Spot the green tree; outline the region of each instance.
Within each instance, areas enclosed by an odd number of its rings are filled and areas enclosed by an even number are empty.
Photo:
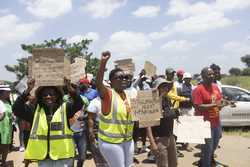
[[[26,74],[27,76],[28,71],[27,73],[27,65],[28,59],[26,58],[20,58],[22,59],[17,59],[18,63],[19,64],[11,66],[9,65],[5,65],[6,70],[10,72],[12,72],[16,74],[16,77],[18,81],[22,79]]]
[[[229,71],[230,75],[240,76],[242,72],[240,68],[232,67]]]
[[[242,57],[241,56],[241,61],[246,64],[247,67],[250,67],[250,55],[248,54],[246,55]]]
[[[69,57],[72,63],[74,59],[74,58],[79,57],[85,58],[87,60],[86,69],[86,73],[91,73],[95,76],[97,72],[100,61],[98,58],[92,58],[93,53],[88,51],[89,47],[88,47],[92,40],[84,39],[79,42],[73,43],[67,43],[67,40],[62,38],[58,38],[56,39],[46,40],[42,43],[38,44],[21,44],[21,48],[31,54],[33,48],[63,48],[65,52],[65,56]],[[18,80],[27,74],[27,62],[27,58],[22,58],[22,61],[18,60],[18,65],[11,66],[7,65],[5,66],[7,71],[12,72],[16,74]],[[25,60],[26,62],[21,62]]]
[[[245,67],[242,71],[242,75],[245,76],[250,76],[250,67],[246,68]]]

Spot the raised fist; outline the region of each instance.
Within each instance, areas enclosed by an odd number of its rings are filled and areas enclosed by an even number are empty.
[[[101,61],[107,62],[111,56],[111,53],[108,51],[104,51],[106,52],[102,52]]]

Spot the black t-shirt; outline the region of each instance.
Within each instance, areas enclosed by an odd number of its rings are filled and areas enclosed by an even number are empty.
[[[173,115],[168,114],[171,112],[169,112],[171,108],[172,104],[169,98],[165,97],[162,97],[162,101],[163,117],[160,121],[160,125],[158,126],[152,127],[152,132],[155,137],[168,137],[173,134],[173,122],[175,117],[173,117]]]
[[[157,137],[168,137],[173,134],[173,119],[171,118],[162,118],[160,121],[160,126],[158,126],[152,127],[152,131],[154,136]]]

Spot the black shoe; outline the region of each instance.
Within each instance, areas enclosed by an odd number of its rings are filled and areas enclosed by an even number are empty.
[[[184,154],[178,151],[177,152],[177,157],[181,157],[180,158],[184,157]]]
[[[195,167],[196,166],[201,167],[201,160],[199,160],[192,163]]]
[[[138,159],[134,157],[133,160],[133,161],[135,164],[139,164],[140,163]]]

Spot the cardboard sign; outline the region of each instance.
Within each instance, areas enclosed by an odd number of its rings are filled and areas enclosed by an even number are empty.
[[[65,73],[64,66],[64,51],[63,49],[59,49],[51,48],[42,49],[38,48],[40,49],[33,49],[32,52],[33,55],[32,60],[32,76],[36,81],[36,86],[59,86],[64,85],[64,71]]]
[[[146,75],[151,76],[152,76],[156,75],[157,67],[155,65],[148,61],[145,61],[144,68],[145,72],[146,70]]]
[[[138,91],[137,97],[135,99],[131,99],[131,107],[134,114],[134,119],[135,121],[139,121],[139,127],[142,127],[155,126],[160,124],[160,119],[162,116],[162,112],[161,99],[159,98],[158,91],[148,90],[146,91]]]
[[[29,55],[27,64],[28,66],[28,78],[32,78],[32,56],[30,56]]]
[[[211,133],[210,122],[206,121],[203,120],[203,116],[179,116],[178,121],[179,122],[175,121],[174,125],[174,129],[173,131],[174,133],[177,137],[177,142],[184,143],[188,143],[205,144],[205,138],[211,138]]]
[[[70,78],[71,72],[71,63],[69,57],[66,57],[65,55],[64,60],[64,77],[68,78],[66,79],[72,79]]]
[[[132,61],[132,59],[121,59],[123,60],[118,60],[113,63],[117,64],[114,66],[117,68],[121,68],[124,72],[129,74],[133,74],[135,70],[135,65]]]
[[[77,83],[80,79],[85,77],[85,70],[86,64],[86,60],[82,58],[75,58],[75,62],[70,65],[71,72],[70,76],[72,84],[73,83]]]

